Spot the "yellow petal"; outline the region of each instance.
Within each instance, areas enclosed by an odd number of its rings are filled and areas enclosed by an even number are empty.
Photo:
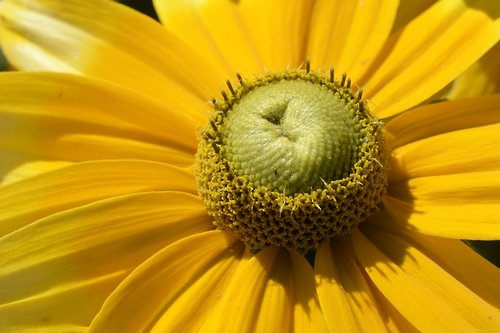
[[[26,326],[33,330],[41,326],[55,326],[64,324],[83,325],[88,326],[107,296],[128,273],[154,253],[176,240],[213,228],[204,206],[197,196],[179,192],[152,192],[134,194],[107,199],[50,216],[4,237],[0,241],[0,319],[0,330]]]
[[[500,11],[495,1],[475,1],[472,5],[464,0],[445,0],[438,2],[410,23],[398,33],[391,37],[378,59],[384,59],[382,64],[375,64],[371,67],[376,71],[366,77],[367,81],[361,83],[366,89],[366,97],[370,99],[375,107],[373,111],[383,118],[391,116],[414,106],[431,96],[449,83],[470,66],[493,46],[500,37]]]
[[[206,0],[196,1],[183,0],[177,1],[155,0],[154,4],[160,19],[165,28],[187,43],[201,54],[219,63],[225,64],[227,76],[236,72],[250,74],[262,72],[263,64],[259,58],[256,48],[253,44],[250,36],[249,29],[244,21],[237,2],[228,0],[218,0],[210,1]],[[258,25],[259,21],[250,23]]]
[[[10,172],[5,175],[4,179],[0,182],[0,186],[10,184],[20,180],[34,176],[46,172],[69,166],[74,162],[64,161],[36,161],[34,162],[27,162],[20,165],[14,168],[13,169],[9,168]]]
[[[188,171],[161,163],[142,161],[119,160],[115,161],[98,161],[78,163],[4,186],[0,188],[0,234],[6,234],[24,226],[36,220],[55,213],[105,198],[124,194],[156,190],[178,190],[196,194],[196,186],[193,176]]]
[[[500,123],[456,131],[434,136],[402,146],[393,151],[391,155],[390,177],[391,181],[411,178],[473,172],[486,171],[500,169]]]
[[[398,31],[423,12],[436,2],[438,0],[421,0],[417,1],[411,0],[400,0],[398,9],[392,31]]]
[[[250,260],[246,266],[232,281],[232,287],[228,291],[221,312],[225,314],[226,318],[220,322],[217,331],[222,332],[231,332],[235,331],[246,332],[263,332],[290,331],[293,317],[293,283],[290,275],[292,266],[289,258],[285,251],[278,248],[268,248],[263,250]]]
[[[248,250],[243,252],[244,247],[242,243],[238,242],[231,247],[223,249],[225,256],[220,255],[217,262],[211,267],[203,267],[207,269],[190,279],[186,278],[182,283],[189,284],[181,294],[175,294],[176,300],[170,303],[168,309],[165,309],[152,328],[152,332],[212,332],[206,325],[212,321],[212,318],[221,318],[224,314],[220,312],[223,299],[227,296],[226,292],[232,278],[249,258],[251,254]],[[200,254],[202,262],[206,263],[206,253]],[[184,251],[192,251],[192,247],[190,247]],[[177,276],[176,281],[183,277]],[[180,260],[186,260],[182,255]],[[171,284],[168,288],[172,288]]]
[[[207,105],[200,103],[179,105],[173,100],[163,103],[150,99],[136,92],[86,77],[54,73],[28,73],[14,72],[12,73],[2,73],[0,82],[2,113],[61,118],[70,121],[78,121],[101,127],[100,133],[117,134],[130,130],[129,139],[157,140],[152,143],[163,143],[168,142],[179,147],[187,147],[194,150],[197,146],[195,134],[198,127],[207,121]]]
[[[453,83],[450,92],[445,97],[452,100],[461,98],[499,93],[500,91],[500,43],[497,43],[495,46],[457,78]]]
[[[182,167],[186,167],[194,164],[194,153],[189,153],[176,149],[134,140],[90,134],[67,134],[60,131],[75,130],[86,130],[77,124],[66,122],[68,126],[63,128],[57,120],[45,120],[46,124],[42,126],[36,126],[31,130],[24,132],[7,130],[0,134],[0,139],[4,139],[0,144],[1,149],[0,156],[14,159],[19,155],[21,160],[17,159],[9,163],[2,164],[0,168],[0,178],[12,178],[12,173],[18,178],[22,176],[27,177],[41,173],[47,170],[48,162],[55,166],[60,166],[55,160],[43,163],[39,160],[50,159],[66,159],[72,161],[83,161],[104,159],[109,160],[127,159],[146,160],[163,162]],[[21,117],[23,125],[28,127],[38,120],[34,117]],[[6,125],[12,124],[15,120],[11,120]],[[0,121],[5,119],[0,113]],[[66,160],[66,164],[71,163]]]
[[[123,278],[122,273],[115,273],[103,277],[70,283],[32,297],[6,304],[0,305],[0,329],[7,333],[30,333],[35,332],[46,333],[75,332],[88,332],[88,326],[96,312],[104,301],[106,296]]]
[[[249,35],[263,65],[267,69],[275,71],[279,71],[289,67],[297,67],[303,63],[306,59],[306,41],[310,19],[311,12],[314,1],[292,0],[276,0],[272,1],[264,0],[246,0],[240,2],[238,8]]]
[[[388,213],[401,225],[412,230],[431,235],[444,237],[464,239],[478,239],[491,240],[500,238],[500,182],[500,171],[491,171],[415,178],[405,181],[390,183],[388,193],[383,199],[384,206]]]
[[[500,122],[500,95],[492,95],[458,100],[456,101],[437,103],[421,106],[403,113],[392,119],[388,123],[384,128],[388,145],[393,149],[418,140],[445,133],[459,130],[493,124]]]
[[[85,131],[85,129],[71,122],[66,122],[67,127],[62,127],[58,120],[44,119],[45,124],[38,126],[34,125],[32,130],[26,132],[12,131],[4,131],[0,137],[1,139],[5,135],[8,139],[2,141],[1,148],[6,150],[0,155],[23,155],[32,160],[53,159],[66,159],[72,161],[83,161],[105,159],[109,160],[124,159],[146,160],[163,162],[182,167],[186,167],[194,164],[194,154],[173,148],[165,147],[160,145],[122,138],[111,137],[103,135],[72,133],[64,133],[65,131],[80,130]],[[35,117],[21,117],[23,125],[28,128],[39,120]],[[11,171],[12,165],[3,165],[5,173]],[[40,166],[40,164],[32,163],[31,168]],[[16,121],[12,119],[6,124],[11,124]],[[0,114],[0,119],[5,119]],[[41,170],[32,170],[36,172]]]
[[[458,332],[493,331],[500,327],[500,314],[498,310],[484,301],[440,267],[422,252],[404,240],[377,230],[371,227],[364,236],[359,230],[353,233],[353,243],[360,263],[377,288],[410,323],[422,332]]]
[[[59,1],[55,0],[36,1],[6,0],[1,3],[0,10],[2,17],[0,38],[3,50],[9,60],[16,68],[24,70],[45,70],[87,74],[118,83],[162,100],[174,99],[197,100],[207,100],[218,91],[218,87],[225,77],[215,61],[206,62],[205,57],[183,43],[177,38],[163,29],[156,21],[113,1],[88,0],[83,2],[78,0]]]
[[[221,306],[222,317],[210,318],[207,327],[216,332],[326,332],[326,326],[319,306],[315,289],[314,274],[311,267],[302,256],[277,248],[266,248],[249,260],[234,276]]]
[[[394,333],[420,333],[421,331],[417,330],[384,296],[374,285],[372,281],[367,278],[371,290],[376,300],[384,319],[385,324],[387,328],[387,332]]]
[[[387,332],[381,314],[363,274],[356,263],[356,258],[352,255],[353,249],[349,239],[336,238],[331,241],[323,243],[318,249],[316,255],[315,270],[317,287],[320,303],[330,332]]]
[[[320,305],[314,282],[314,273],[309,263],[300,255],[295,252],[289,251],[289,255],[292,262],[294,287],[293,293],[295,305],[294,306],[293,332],[329,332],[326,319]]]
[[[498,308],[500,308],[500,278],[500,270],[473,250],[462,241],[453,239],[434,237],[416,233],[406,228],[402,228],[393,218],[384,211],[372,217],[370,223],[379,228],[387,229],[387,231],[404,239],[427,254],[436,263],[472,291],[482,298]]]
[[[72,157],[72,160],[109,159],[141,159],[169,163],[173,165],[184,166],[188,166],[194,163],[194,151],[186,151],[182,148],[173,148],[157,144],[144,142],[126,138],[118,138],[113,136],[89,134],[71,133],[72,134],[61,135],[57,140],[57,147],[52,146],[57,157]],[[48,153],[51,149],[43,145],[48,143],[41,139],[40,146],[44,146],[44,151]],[[77,151],[76,155],[70,151],[71,148]]]
[[[164,161],[181,166],[193,164],[193,157],[197,146],[195,133],[205,117],[199,110],[177,110],[154,101],[134,92],[88,78],[59,74],[32,74],[16,72],[17,73],[2,73],[0,103],[2,107],[0,114],[0,178],[23,165],[30,165],[23,171],[41,172],[41,164],[36,162],[42,160],[80,161],[98,159],[140,159]]]
[[[220,299],[225,297],[225,292],[229,279],[245,256],[244,245],[240,242],[230,233],[216,230],[199,234],[176,242],[156,254],[136,269],[110,296],[93,322],[90,331],[95,332],[139,332],[143,331],[160,332],[168,332],[183,331],[194,332],[193,328],[200,326]],[[186,294],[192,297],[186,301]]]
[[[353,1],[342,1],[320,0],[315,3],[311,19],[307,55],[311,60],[313,66],[328,68],[333,66],[338,73],[346,71],[355,83],[365,72],[383,45],[390,33],[398,5],[398,0],[381,1],[375,0]]]

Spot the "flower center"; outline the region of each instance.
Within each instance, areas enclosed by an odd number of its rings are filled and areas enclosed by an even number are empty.
[[[255,252],[269,245],[291,248],[303,253],[313,249],[323,240],[347,233],[378,209],[387,184],[386,151],[384,147],[380,122],[369,113],[360,93],[353,94],[344,75],[341,82],[334,81],[332,71],[329,79],[308,69],[266,75],[261,78],[247,82],[238,75],[241,85],[237,90],[228,82],[230,97],[223,91],[223,100],[214,101],[215,111],[209,123],[202,131],[195,166],[199,194],[218,228],[231,230]]]
[[[296,193],[307,192],[321,187],[323,182],[343,178],[348,175],[354,164],[357,153],[358,132],[356,128],[357,120],[347,104],[342,102],[341,98],[325,86],[306,80],[295,79],[272,82],[251,91],[235,103],[223,124],[221,134],[226,158],[234,164],[236,173],[245,176],[256,186],[266,186],[271,190],[291,195]]]

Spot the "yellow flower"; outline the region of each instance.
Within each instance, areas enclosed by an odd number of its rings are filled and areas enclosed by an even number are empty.
[[[500,36],[500,9],[495,1],[443,0],[431,5],[412,20],[396,19],[398,1],[260,0],[154,1],[162,25],[115,2],[102,0],[3,0],[0,4],[0,44],[13,67],[25,71],[49,71],[44,73],[11,72],[0,75],[0,174],[3,180],[0,192],[0,332],[105,332],[293,332],[449,332],[500,331],[500,271],[463,244],[460,239],[500,239],[500,95],[493,95],[425,105],[425,101],[446,86],[497,43]],[[267,73],[299,68],[308,58],[319,73],[334,66],[336,73],[347,72],[355,86],[364,87],[364,107],[384,121],[385,147],[390,150],[387,192],[382,199],[383,208],[348,234],[321,241],[314,254],[305,257],[290,249],[268,246],[253,255],[231,231],[216,230],[198,191],[192,167],[198,145],[197,135],[207,124],[211,107],[208,103],[238,71],[246,81]],[[402,27],[393,31],[395,19]]]

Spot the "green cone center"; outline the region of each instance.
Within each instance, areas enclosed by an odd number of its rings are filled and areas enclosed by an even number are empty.
[[[254,252],[269,246],[277,246],[305,253],[316,248],[322,241],[349,233],[378,209],[387,186],[387,151],[384,144],[381,122],[369,112],[366,102],[361,99],[361,92],[352,92],[349,81],[344,75],[341,81],[335,81],[331,70],[329,77],[305,68],[269,74],[253,80],[244,80],[239,76],[240,86],[236,88],[228,81],[229,94],[222,91],[222,99],[213,99],[214,110],[208,124],[201,131],[195,166],[198,192],[218,229],[231,231]]]
[[[274,82],[257,88],[245,95],[236,103],[225,121],[221,132],[226,152],[226,158],[234,163],[237,173],[246,176],[257,186],[263,185],[274,191],[289,194],[307,192],[320,187],[326,182],[343,178],[348,175],[357,158],[358,136],[356,122],[353,113],[345,101],[325,86],[302,80]]]

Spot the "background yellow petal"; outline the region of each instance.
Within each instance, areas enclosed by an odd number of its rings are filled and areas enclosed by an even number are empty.
[[[246,256],[243,243],[239,242],[231,233],[220,231],[211,231],[189,237],[172,244],[152,257],[133,272],[110,296],[90,327],[90,332],[138,332],[142,331],[157,332],[174,332],[178,329],[184,332],[197,332],[196,327],[201,325],[221,298],[225,298],[225,292],[228,282],[240,263]],[[188,301],[185,297],[186,293],[191,296]]]
[[[404,181],[390,183],[387,195],[383,198],[384,208],[398,223],[412,230],[431,235],[453,238],[466,239],[476,239],[491,240],[500,238],[500,170],[496,171],[479,172],[414,178]]]
[[[390,38],[379,56],[382,63],[375,63],[372,67],[374,73],[369,73],[362,79],[360,84],[367,90],[365,95],[374,105],[373,111],[383,118],[391,116],[414,106],[431,96],[449,83],[476,61],[494,45],[500,37],[500,10],[495,1],[475,1],[471,3],[461,0],[446,0],[438,2]]]
[[[164,161],[182,166],[192,165],[197,145],[195,136],[197,129],[205,117],[201,112],[186,109],[181,111],[154,101],[134,92],[101,82],[82,77],[60,74],[3,73],[0,83],[1,94],[0,99],[0,178],[17,166],[40,160],[82,161],[96,159],[139,159]],[[31,164],[31,169],[36,172],[35,168],[36,164]]]
[[[500,95],[495,95],[462,99],[456,101],[437,103],[421,106],[399,115],[388,122],[384,129],[388,145],[393,149],[411,142],[437,135],[458,130],[493,124],[500,122]]]
[[[237,2],[228,0],[188,0],[170,1],[160,0],[154,2],[155,7],[161,21],[165,28],[190,45],[200,53],[225,65],[226,76],[231,77],[237,72],[249,74],[262,72],[263,64],[251,39],[249,29],[243,19]],[[258,21],[251,24],[258,25]]]
[[[464,72],[453,82],[450,90],[445,97],[452,100],[461,98],[499,93],[500,91],[500,43],[498,43],[482,57]]]
[[[337,73],[347,72],[355,84],[365,72],[384,44],[391,30],[398,6],[398,0],[381,1],[375,0],[354,1],[330,0],[319,0],[315,2],[311,19],[307,55],[311,60],[312,65],[328,69],[333,66]]]
[[[190,172],[167,164],[143,161],[121,160],[117,161],[98,161],[77,163],[1,187],[0,194],[0,235],[11,232],[45,216],[105,198],[125,194],[156,190],[178,190],[196,194],[196,185],[193,177]]]
[[[381,292],[408,321],[421,331],[426,332],[454,332],[493,331],[500,326],[500,315],[497,309],[485,302],[435,263],[423,253],[409,243],[392,235],[370,228],[365,235],[358,231],[353,233],[353,242],[355,250],[361,264],[372,281]]]
[[[0,31],[0,42],[7,58],[16,68],[24,70],[45,70],[81,73],[109,80],[129,87],[162,100],[181,98],[188,100],[198,99],[207,100],[218,91],[225,77],[216,62],[197,52],[163,29],[158,22],[116,2],[103,0],[90,0],[86,1],[72,0],[61,1],[55,0],[34,1],[7,0],[1,2],[0,9],[3,18]]]
[[[315,271],[318,295],[323,312],[330,332],[387,332],[386,328],[382,319],[382,313],[379,312],[377,303],[373,296],[362,272],[356,262],[350,238],[336,238],[329,242],[322,243],[316,252]]]
[[[483,299],[499,309],[500,307],[500,277],[500,270],[468,246],[462,241],[458,240],[429,236],[414,232],[406,228],[402,228],[390,215],[383,211],[371,218],[369,222],[378,228],[383,228],[392,234],[404,239],[419,249],[432,259],[437,264]]]
[[[0,319],[0,330],[9,327],[27,327],[35,330],[40,327],[67,324],[88,325],[109,293],[138,265],[154,253],[178,239],[213,228],[204,206],[197,196],[178,192],[154,192],[134,194],[107,199],[47,217],[0,239]]]

